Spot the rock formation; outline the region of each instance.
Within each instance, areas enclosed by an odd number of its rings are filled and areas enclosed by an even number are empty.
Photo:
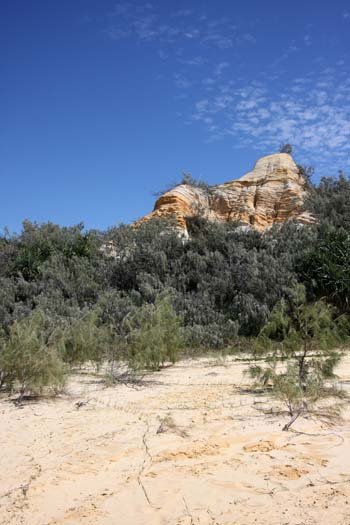
[[[301,223],[308,224],[314,222],[314,218],[307,212],[303,210],[303,205],[306,191],[304,178],[300,175],[298,168],[291,156],[285,153],[281,153],[263,157],[258,160],[253,170],[240,178],[220,185],[212,186],[207,189],[187,184],[181,184],[163,194],[155,203],[154,211],[143,218],[140,222],[156,217],[172,218],[176,219],[179,229],[186,235],[186,218],[200,214],[210,220],[229,221],[238,221],[262,231],[277,223],[282,223],[290,219],[294,219]]]

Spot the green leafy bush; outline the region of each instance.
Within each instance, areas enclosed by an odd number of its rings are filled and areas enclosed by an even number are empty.
[[[301,263],[301,271],[311,291],[318,297],[327,297],[328,300],[334,303],[343,311],[349,311],[350,307],[350,232],[342,228],[336,228],[332,226],[324,226],[319,232],[317,244],[306,253]]]
[[[338,177],[325,177],[321,178],[320,182],[317,186],[313,186],[305,203],[305,208],[311,211],[320,223],[326,223],[338,228],[350,229],[350,179],[343,172],[339,172]]]

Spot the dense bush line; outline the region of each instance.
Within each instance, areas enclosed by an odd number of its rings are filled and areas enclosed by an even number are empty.
[[[176,234],[171,223],[155,220],[137,228],[121,225],[104,232],[84,230],[83,225],[61,227],[50,223],[40,225],[24,221],[22,233],[15,235],[5,232],[0,238],[0,388],[19,389],[22,395],[39,391],[44,387],[59,388],[64,382],[65,371],[90,361],[97,367],[108,362],[109,372],[113,377],[116,363],[122,358],[134,369],[159,367],[166,361],[175,361],[178,350],[217,349],[235,345],[239,338],[257,337],[277,303],[290,295],[299,283],[305,286],[307,303],[321,299],[333,305],[333,317],[349,313],[350,278],[350,181],[341,173],[337,179],[327,178],[311,188],[306,206],[318,219],[318,225],[303,226],[290,222],[261,234],[253,230],[247,231],[232,223],[210,223],[199,217],[188,219],[190,240],[185,242]],[[106,248],[106,243],[112,243],[113,257]]]

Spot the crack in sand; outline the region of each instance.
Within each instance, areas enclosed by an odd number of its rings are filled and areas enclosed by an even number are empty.
[[[5,493],[0,496],[0,500],[1,499],[11,496],[13,494],[20,493],[12,499],[11,507],[11,511],[13,516],[19,516],[20,523],[26,524],[25,519],[23,515],[23,511],[26,505],[28,496],[28,491],[30,490],[31,486],[38,478],[42,472],[42,468],[40,464],[34,463],[33,467],[36,471],[31,474],[27,482],[22,483],[18,486],[11,489]],[[30,462],[34,462],[35,461],[33,457],[31,457]]]
[[[150,377],[152,383],[134,390],[121,385],[105,388],[89,384],[89,377],[76,375],[70,386],[70,392],[81,392],[75,399],[95,399],[86,407],[72,409],[72,397],[68,396],[49,404],[44,402],[34,411],[27,404],[19,413],[9,404],[1,404],[3,424],[0,428],[0,439],[6,448],[0,459],[0,470],[4,475],[0,481],[1,501],[0,522],[9,525],[103,525],[116,522],[125,525],[231,525],[238,522],[246,525],[295,524],[340,525],[350,522],[350,459],[349,408],[344,416],[344,422],[335,424],[330,433],[316,420],[301,419],[296,426],[298,433],[281,433],[283,420],[273,402],[273,419],[254,409],[266,401],[245,388],[243,372],[246,364],[216,367],[214,377],[212,364],[208,359],[182,363]],[[176,414],[176,427],[191,431],[184,439],[182,432],[156,432],[164,412]],[[341,370],[343,378],[350,377],[350,358]]]
[[[149,425],[147,421],[146,425],[146,429],[142,436],[142,441],[144,449],[145,455],[140,469],[138,473],[137,479],[138,483],[141,488],[146,499],[148,504],[152,507],[156,507],[152,502],[147,491],[145,486],[142,480],[142,477],[147,469],[149,469],[152,465],[153,459],[150,453],[148,445],[146,438],[149,432]],[[146,466],[147,462],[150,463]]]

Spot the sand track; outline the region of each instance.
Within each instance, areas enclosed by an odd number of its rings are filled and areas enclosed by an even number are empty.
[[[176,366],[146,377],[141,385],[133,386],[121,384],[107,389],[95,376],[76,375],[68,385],[67,394],[55,400],[41,400],[18,408],[5,397],[0,400],[1,427],[0,490],[0,523],[32,525],[149,525],[237,525],[264,524],[274,525],[350,525],[350,411],[345,409],[342,421],[330,428],[323,421],[299,419],[294,429],[304,433],[286,433],[281,430],[287,418],[265,409],[274,408],[269,399],[251,393],[246,387],[247,380],[243,373],[245,364],[227,359],[225,363],[208,359],[180,362]],[[350,360],[347,356],[338,372],[345,388],[349,389]],[[76,406],[78,401],[84,402],[78,410]]]

